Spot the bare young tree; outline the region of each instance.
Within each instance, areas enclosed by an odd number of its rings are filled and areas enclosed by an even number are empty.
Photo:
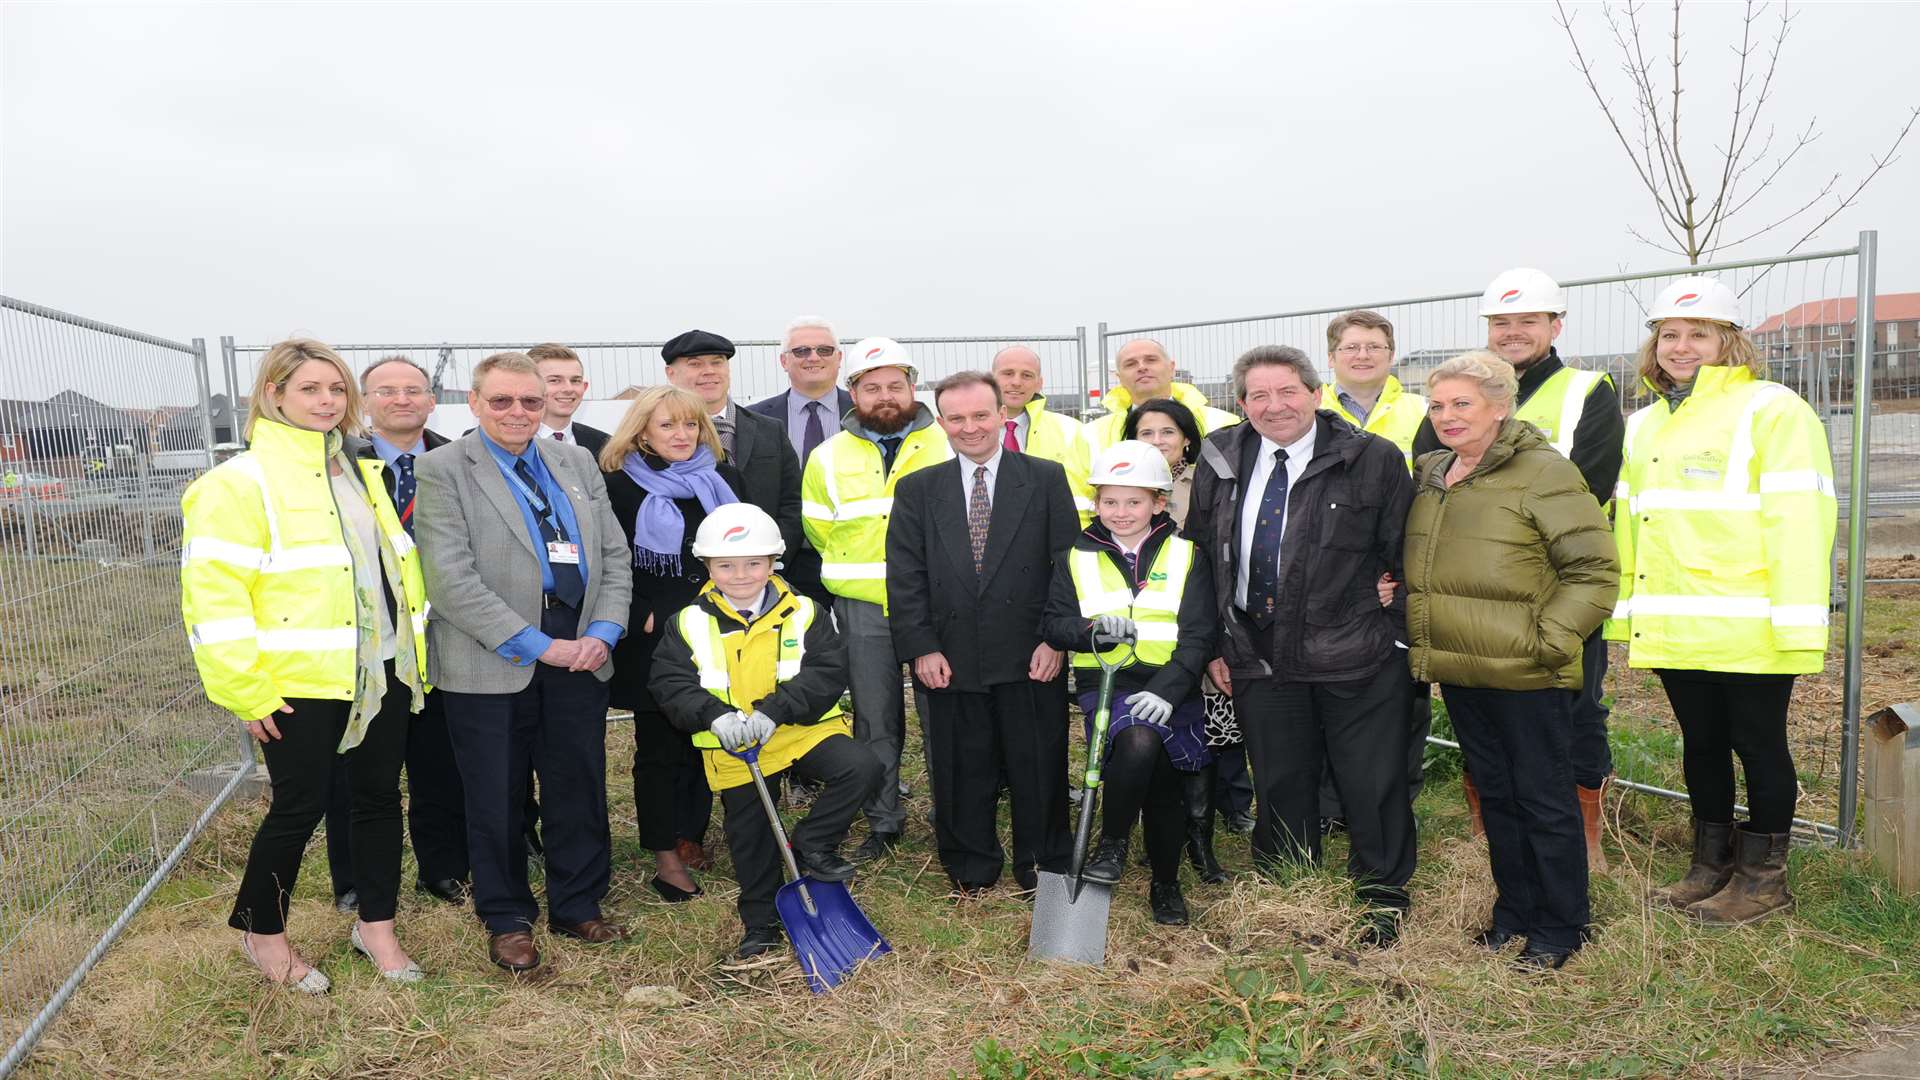
[[[1778,4],[1777,20],[1766,16],[1769,3],[1747,0],[1738,44],[1734,49],[1733,104],[1724,139],[1713,138],[1707,168],[1689,167],[1689,152],[1700,166],[1700,151],[1682,136],[1683,67],[1688,58],[1682,46],[1681,0],[1673,0],[1668,54],[1661,58],[1648,52],[1646,3],[1629,0],[1622,7],[1603,3],[1599,9],[1634,101],[1631,114],[1616,106],[1603,90],[1564,0],[1556,0],[1556,23],[1566,32],[1577,67],[1655,206],[1664,241],[1630,225],[1632,236],[1657,250],[1683,257],[1692,265],[1782,229],[1800,234],[1786,252],[1795,251],[1856,202],[1862,191],[1896,159],[1897,151],[1920,117],[1920,107],[1912,107],[1885,152],[1870,158],[1871,168],[1848,189],[1838,171],[1827,176],[1810,197],[1788,196],[1755,203],[1783,181],[1789,167],[1821,136],[1814,117],[1776,153],[1774,124],[1760,127],[1775,92],[1774,79],[1795,15],[1784,0]]]

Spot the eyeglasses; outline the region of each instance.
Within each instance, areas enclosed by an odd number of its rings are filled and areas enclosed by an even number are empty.
[[[503,395],[484,399],[484,403],[492,413],[506,413],[517,403],[524,411],[536,413],[544,411],[545,399],[538,397],[518,397]]]
[[[1336,355],[1351,357],[1363,354],[1370,355],[1382,355],[1391,353],[1391,347],[1379,344],[1344,344],[1334,350]]]
[[[823,345],[818,347],[810,346],[802,346],[790,348],[788,352],[793,358],[804,359],[817,355],[823,359],[828,359],[836,355],[839,351],[836,345]]]
[[[368,396],[382,399],[399,398],[411,399],[429,397],[431,392],[427,387],[381,387],[368,391]]]

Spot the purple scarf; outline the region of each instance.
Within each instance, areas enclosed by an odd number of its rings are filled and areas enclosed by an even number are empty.
[[[697,497],[704,510],[711,512],[715,507],[740,501],[717,471],[715,458],[709,448],[701,444],[689,460],[670,463],[663,470],[652,467],[637,451],[626,454],[621,470],[646,493],[637,511],[633,525],[634,566],[639,569],[676,575],[681,572],[681,557],[686,531],[684,515],[674,500]]]

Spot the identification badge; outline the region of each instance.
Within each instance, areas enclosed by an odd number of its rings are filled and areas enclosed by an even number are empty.
[[[571,542],[552,541],[547,543],[547,551],[550,564],[566,564],[577,565],[581,562],[579,544]]]

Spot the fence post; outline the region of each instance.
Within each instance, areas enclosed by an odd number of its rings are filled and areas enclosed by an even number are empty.
[[[1098,324],[1100,372],[1099,377],[1102,398],[1101,402],[1102,408],[1106,407],[1106,400],[1110,387],[1110,365],[1108,357],[1108,324],[1104,320]]]
[[[220,339],[222,358],[222,371],[227,390],[229,419],[237,417],[237,404],[240,393],[239,379],[237,368],[237,351],[233,335],[223,335]]]
[[[1079,416],[1084,416],[1089,406],[1088,390],[1089,386],[1087,367],[1087,329],[1085,325],[1076,326],[1078,369],[1078,384],[1079,398],[1077,406]]]
[[[207,458],[207,467],[211,468],[214,463],[213,448],[216,444],[212,419],[211,388],[204,338],[193,338],[192,342],[195,374],[201,407],[202,431]]]
[[[1861,651],[1863,647],[1869,483],[1868,460],[1875,337],[1875,291],[1877,287],[1877,230],[1866,230],[1859,234],[1858,277],[1851,455],[1849,481],[1849,516],[1843,707],[1843,743],[1841,755],[1839,826],[1842,845],[1850,846],[1854,843],[1861,729]]]

